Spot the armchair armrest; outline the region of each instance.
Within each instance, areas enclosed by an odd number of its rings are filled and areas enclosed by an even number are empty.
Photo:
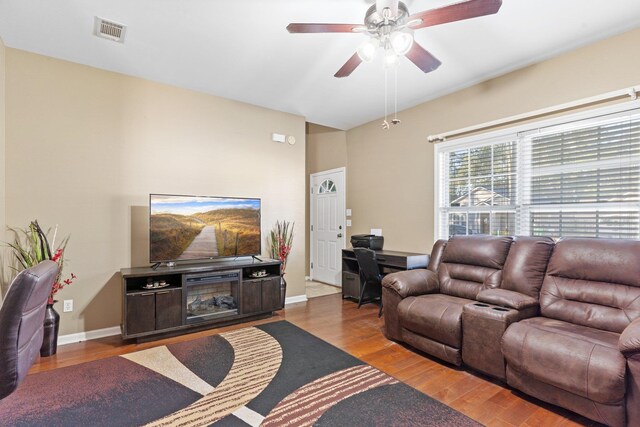
[[[630,324],[625,328],[621,335],[619,339],[618,347],[620,351],[627,357],[640,353],[640,318],[637,318]]]
[[[414,270],[402,271],[386,275],[382,281],[382,287],[395,291],[401,298],[439,292],[439,281],[436,273],[425,269],[416,269]]]
[[[477,295],[476,299],[481,302],[487,303],[518,310],[521,310],[533,307],[537,307],[539,304],[535,298],[517,292],[504,289],[487,289],[482,291]]]

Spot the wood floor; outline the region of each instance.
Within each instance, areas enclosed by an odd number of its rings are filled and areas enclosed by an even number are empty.
[[[596,426],[597,424],[579,416],[528,397],[478,374],[471,373],[417,353],[403,346],[388,340],[382,334],[383,320],[377,317],[378,307],[372,304],[364,305],[359,311],[355,303],[342,300],[340,295],[331,295],[312,299],[305,303],[293,304],[269,319],[216,329],[140,344],[124,342],[118,337],[111,337],[58,347],[58,355],[38,360],[29,373],[33,373],[113,356],[173,342],[184,341],[233,329],[285,319],[343,350],[476,420],[487,426]]]

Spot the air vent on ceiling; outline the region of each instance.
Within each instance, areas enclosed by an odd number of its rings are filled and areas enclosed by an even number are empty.
[[[125,25],[111,21],[103,19],[104,18],[95,17],[94,34],[99,37],[122,43],[124,42],[124,38],[126,31],[127,27]]]

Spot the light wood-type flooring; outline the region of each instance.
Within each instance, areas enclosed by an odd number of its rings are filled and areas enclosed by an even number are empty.
[[[140,344],[131,341],[123,342],[119,336],[60,346],[56,356],[38,359],[29,374],[131,352],[168,343],[184,341],[221,332],[284,319],[436,399],[487,426],[562,426],[599,425],[582,417],[526,396],[486,377],[433,359],[386,339],[382,334],[383,320],[377,317],[378,306],[374,304],[363,305],[358,311],[356,303],[343,299],[337,294],[312,299],[305,303],[288,305],[285,310],[268,319],[199,332]]]

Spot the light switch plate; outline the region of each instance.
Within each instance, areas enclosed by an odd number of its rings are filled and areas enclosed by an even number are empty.
[[[347,217],[352,216],[352,210],[350,209],[346,209],[346,215]]]
[[[272,133],[272,141],[280,143],[284,143],[286,140],[286,135],[276,133]]]
[[[370,234],[377,236],[382,236],[382,229],[372,228],[370,232]]]
[[[347,219],[346,221],[346,225],[347,227],[351,227],[352,226],[352,222],[351,219]]]

